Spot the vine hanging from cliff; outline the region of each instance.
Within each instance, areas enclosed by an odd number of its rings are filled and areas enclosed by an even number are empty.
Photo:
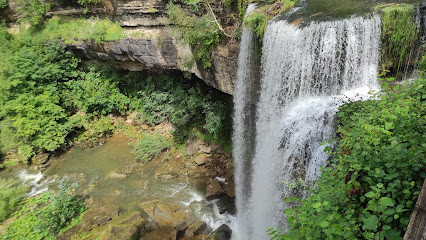
[[[238,18],[235,18],[231,8],[223,11],[232,11],[224,15],[219,16],[217,12],[217,2],[212,3],[207,0],[184,0],[182,5],[179,6],[172,1],[167,6],[170,23],[178,39],[185,43],[189,44],[192,48],[195,62],[196,62],[204,69],[211,68],[211,56],[213,51],[217,48],[221,41],[225,38],[234,39],[234,33],[230,33],[229,28],[227,32],[224,27],[223,20],[229,27],[229,19],[232,19],[237,22],[233,27],[234,31],[238,25],[239,26]],[[192,64],[186,64],[188,68],[192,68]]]

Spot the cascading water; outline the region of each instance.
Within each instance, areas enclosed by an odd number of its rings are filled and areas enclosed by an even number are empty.
[[[287,183],[301,179],[306,182],[314,180],[320,175],[320,167],[325,164],[328,157],[320,143],[333,136],[335,128],[335,116],[339,106],[347,102],[367,98],[370,90],[378,88],[377,81],[381,27],[379,15],[364,17],[354,17],[345,20],[329,22],[312,22],[308,26],[301,28],[284,21],[270,22],[265,33],[262,54],[262,67],[260,85],[260,93],[255,114],[244,109],[251,109],[253,102],[246,98],[248,91],[255,91],[247,77],[251,75],[239,72],[250,70],[245,66],[251,66],[247,62],[246,43],[243,34],[235,94],[234,139],[234,153],[237,202],[237,223],[238,239],[267,239],[267,227],[285,227],[283,211],[286,207],[282,198],[298,193],[287,187]],[[254,155],[249,155],[251,146],[247,144],[249,135],[243,127],[250,126],[250,119],[255,119],[255,134]]]
[[[255,115],[256,110],[255,106],[258,96],[257,92],[258,88],[257,84],[259,76],[259,69],[260,61],[256,55],[259,46],[255,35],[251,28],[244,28],[242,34],[238,63],[237,80],[234,92],[234,111],[233,154],[234,158],[240,160],[234,162],[235,166],[235,177],[236,195],[239,196],[236,200],[236,208],[239,209],[237,214],[239,219],[246,219],[245,213],[249,212],[247,199],[251,194],[250,182],[252,169],[251,162],[254,154],[255,142]],[[255,8],[255,4],[250,4],[247,9],[246,15]],[[246,224],[239,224],[243,228]],[[239,232],[244,232],[245,230],[241,229]]]

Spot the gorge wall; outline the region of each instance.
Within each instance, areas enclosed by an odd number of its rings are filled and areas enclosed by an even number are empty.
[[[91,40],[87,40],[71,44],[66,47],[85,59],[96,59],[112,61],[122,68],[133,71],[153,70],[151,71],[174,70],[189,71],[199,77],[207,84],[221,91],[229,94],[233,93],[237,65],[238,43],[235,39],[225,39],[217,49],[212,52],[212,67],[207,69],[195,65],[189,70],[184,63],[193,58],[190,46],[177,40],[169,24],[166,5],[168,1],[154,0],[102,0],[102,3],[90,7],[87,13],[85,7],[81,6],[74,2],[61,0],[53,2],[48,17],[62,16],[76,18],[88,18],[92,17],[107,18],[118,22],[128,37],[117,41],[108,41],[101,43]],[[8,7],[0,11],[0,19],[4,19],[8,23],[13,23],[17,21],[18,15],[16,11],[18,7],[15,0],[9,0]],[[220,15],[224,8],[222,1],[217,1],[212,6],[214,12]],[[232,20],[226,23],[224,27],[234,24]]]

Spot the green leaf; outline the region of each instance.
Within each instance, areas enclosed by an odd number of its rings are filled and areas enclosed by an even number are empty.
[[[323,220],[318,224],[323,228],[327,228],[329,226],[329,222],[325,220]]]
[[[379,205],[384,206],[394,206],[394,202],[391,198],[385,197],[381,197],[379,200]]]
[[[317,208],[321,207],[322,204],[318,202],[316,204],[315,202],[312,206],[313,208]]]
[[[375,231],[377,229],[378,225],[378,217],[374,215],[370,215],[370,216],[364,219],[363,220],[363,224],[364,222],[363,228],[367,230],[371,230]]]

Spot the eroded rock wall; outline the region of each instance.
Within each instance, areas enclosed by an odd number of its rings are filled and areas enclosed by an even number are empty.
[[[212,54],[212,67],[208,69],[203,69],[194,65],[190,70],[183,65],[192,58],[192,52],[190,46],[178,41],[173,34],[169,25],[166,6],[168,1],[156,0],[102,0],[102,3],[91,7],[88,11],[74,1],[64,0],[55,0],[47,17],[64,16],[79,18],[88,18],[93,17],[108,18],[119,23],[125,30],[127,38],[114,42],[97,43],[88,40],[66,46],[82,58],[89,59],[98,59],[108,61],[113,61],[119,66],[131,71],[153,70],[175,70],[190,71],[203,80],[209,85],[229,94],[233,92],[237,66],[238,42],[234,40],[225,40]],[[1,12],[0,17],[9,22],[17,21],[16,5],[15,0],[9,0],[9,7]],[[213,6],[216,13],[224,9],[220,0]]]

